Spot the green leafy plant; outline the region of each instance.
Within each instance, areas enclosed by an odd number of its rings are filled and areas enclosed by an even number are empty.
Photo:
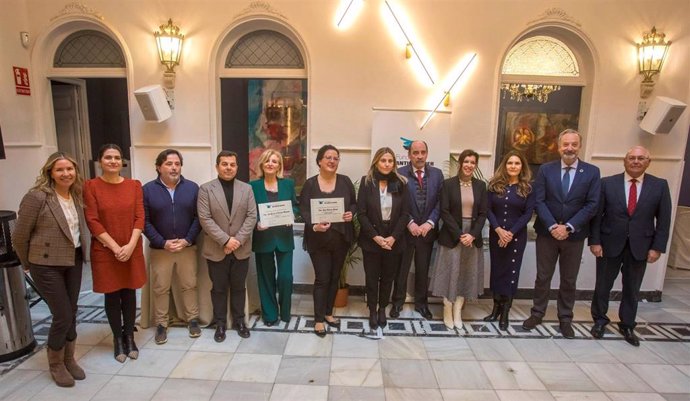
[[[354,241],[349,248],[340,273],[339,284],[339,288],[344,288],[348,287],[347,278],[350,269],[362,261],[362,253],[357,241],[360,231],[360,224],[356,213],[353,215]],[[360,180],[358,180],[354,183],[355,193],[357,193],[360,185]]]

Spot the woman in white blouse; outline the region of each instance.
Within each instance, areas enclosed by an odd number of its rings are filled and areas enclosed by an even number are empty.
[[[62,152],[56,152],[49,156],[33,186],[23,198],[20,205],[17,222],[13,236],[13,245],[22,264],[30,273],[53,316],[48,338],[47,350],[50,374],[59,387],[73,387],[75,380],[84,380],[85,374],[74,358],[75,351],[77,302],[82,279],[82,264],[87,243],[87,231],[83,212],[82,189],[83,182],[76,160]]]
[[[389,302],[393,282],[401,263],[402,253],[405,247],[405,231],[409,220],[408,197],[406,191],[406,179],[397,173],[395,154],[389,147],[383,147],[375,153],[367,175],[362,177],[357,199],[357,210],[361,229],[358,242],[363,252],[363,261],[365,272],[365,281],[368,307],[370,312],[369,324],[371,331],[387,325],[385,309]]]

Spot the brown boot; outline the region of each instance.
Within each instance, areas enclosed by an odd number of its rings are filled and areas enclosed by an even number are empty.
[[[57,350],[53,350],[49,347],[47,347],[48,360],[49,364],[49,370],[52,378],[59,387],[73,387],[75,383],[74,379],[66,369],[64,362],[64,348]]]
[[[75,380],[84,380],[86,376],[84,371],[77,363],[74,357],[75,351],[76,341],[66,341],[64,352],[64,363],[67,370],[70,374]]]

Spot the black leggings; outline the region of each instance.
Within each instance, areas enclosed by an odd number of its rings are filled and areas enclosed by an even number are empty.
[[[114,337],[122,337],[123,334],[128,335],[133,334],[136,315],[136,290],[126,288],[105,294],[105,309],[109,324]]]

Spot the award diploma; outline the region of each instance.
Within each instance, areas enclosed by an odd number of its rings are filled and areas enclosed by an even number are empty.
[[[289,199],[285,201],[278,201],[258,204],[259,220],[263,227],[270,227],[293,224],[294,222],[294,216],[292,207],[292,203]]]
[[[340,197],[341,198],[325,198],[311,199],[311,220],[313,224],[322,223],[326,223],[343,222],[344,206],[344,198]]]

